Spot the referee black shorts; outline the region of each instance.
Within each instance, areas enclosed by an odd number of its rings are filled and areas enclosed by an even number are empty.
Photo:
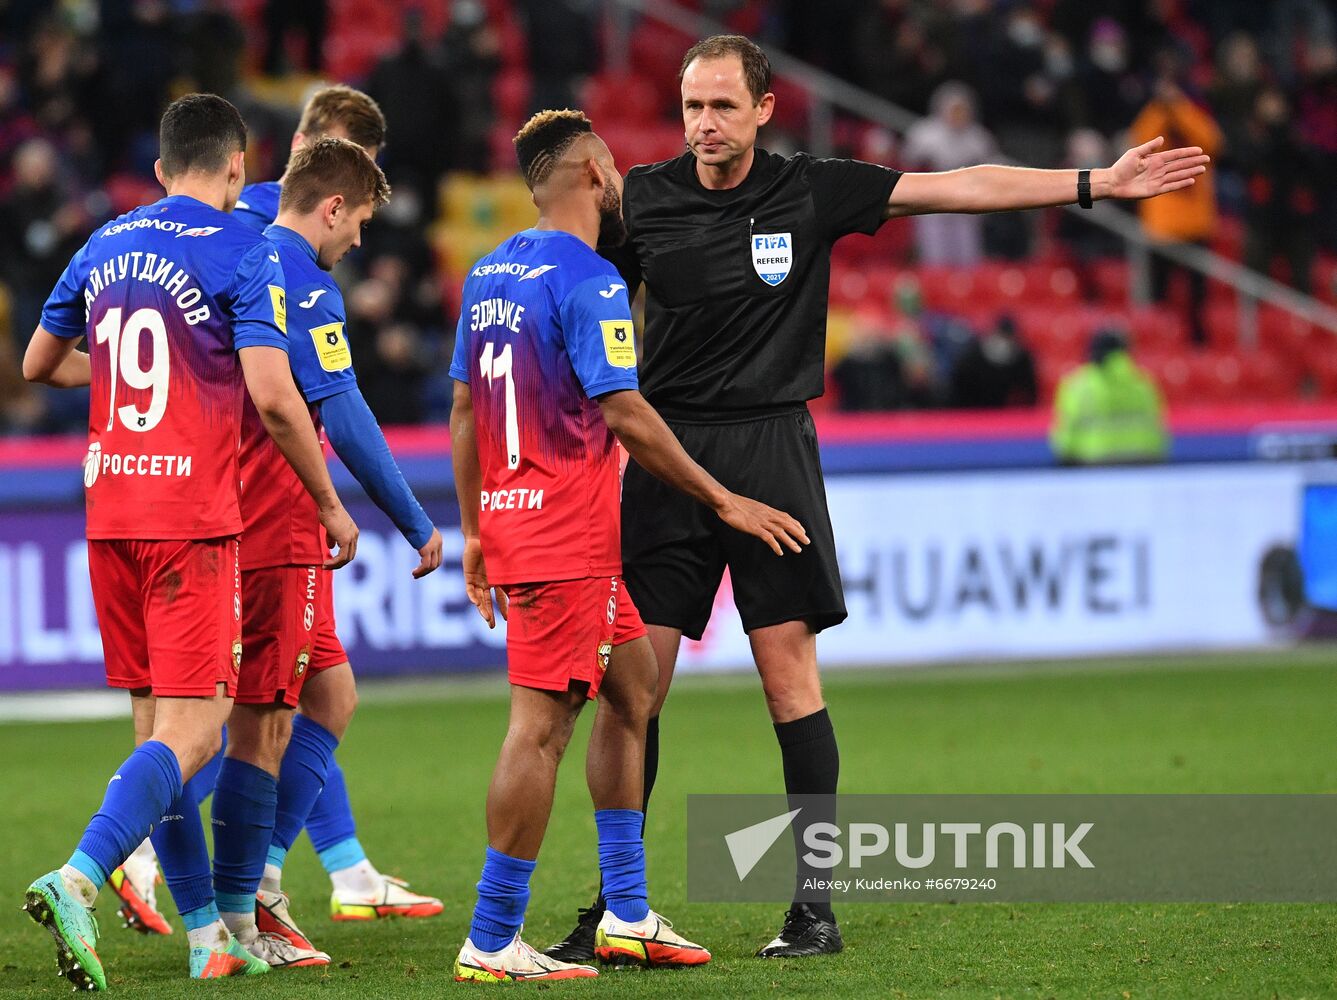
[[[625,473],[622,506],[623,579],[645,623],[680,629],[688,638],[699,639],[706,628],[725,567],[729,567],[734,596],[745,631],[798,620],[808,621],[816,631],[841,623],[847,617],[813,422],[805,406],[795,411],[729,423],[667,422],[689,455],[728,489],[789,513],[804,526],[811,542],[800,554],[775,555],[763,541],[728,528],[713,511],[630,462]]]

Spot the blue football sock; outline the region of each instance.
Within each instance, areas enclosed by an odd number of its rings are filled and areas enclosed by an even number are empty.
[[[298,713],[293,720],[291,738],[283,759],[279,777],[277,807],[272,846],[282,848],[284,858],[305,825],[315,803],[320,796],[338,744],[337,738],[322,726]],[[282,860],[275,861],[272,850],[269,861],[282,868]]]
[[[595,812],[602,891],[607,906],[619,920],[635,923],[643,920],[649,912],[642,831],[644,813],[633,809],[603,809]]]
[[[220,910],[226,913],[252,912],[273,830],[277,795],[277,780],[261,768],[230,757],[225,758],[219,772],[212,805],[214,832],[214,888]]]
[[[184,918],[193,913],[214,904],[214,894],[208,848],[197,802],[191,793],[188,784],[181,795],[171,803],[151,836],[167,884],[180,915]]]
[[[213,792],[223,759],[228,737],[227,725],[223,725],[221,732],[221,743],[219,751],[186,783],[187,790],[198,806]]]
[[[356,841],[356,829],[343,773],[336,760],[331,760],[326,776],[323,790],[317,798],[306,821],[306,827],[313,846],[318,854],[346,841]],[[328,871],[336,870],[326,866]]]
[[[473,915],[469,936],[475,946],[485,952],[496,952],[508,946],[523,922],[530,895],[529,882],[537,861],[514,858],[488,846],[481,878],[477,886],[478,898]]]
[[[182,790],[181,772],[175,753],[164,743],[150,740],[134,750],[110,780],[100,809],[92,818],[69,863],[85,875],[99,888],[147,836]]]

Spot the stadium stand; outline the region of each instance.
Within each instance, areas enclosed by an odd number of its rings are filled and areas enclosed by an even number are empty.
[[[224,7],[189,3],[103,14],[82,4],[15,4],[0,16],[0,217],[16,237],[5,252],[4,357],[20,353],[66,243],[80,240],[99,222],[155,196],[151,123],[169,96],[211,82],[241,107],[255,133],[248,169],[256,179],[280,174],[301,97],[321,78],[367,86],[398,119],[440,121],[439,164],[412,160],[413,144],[391,134],[384,165],[404,196],[375,223],[365,251],[340,276],[349,289],[351,341],[360,356],[372,354],[369,400],[385,422],[442,421],[448,408],[444,373],[463,274],[475,258],[532,218],[528,194],[514,174],[511,135],[536,102],[563,92],[591,114],[622,167],[675,156],[683,149],[675,97],[678,60],[692,38],[649,17],[631,18],[624,37],[613,19],[587,13],[555,23],[527,0],[439,3],[330,0],[319,77],[305,69],[266,77],[266,0],[239,0]],[[851,22],[815,33],[791,4],[755,2],[728,4],[688,3],[840,77],[923,114],[936,85],[954,78],[977,90],[980,119],[1005,151],[1037,165],[1058,166],[1074,130],[1091,129],[1113,159],[1127,126],[1105,100],[1115,85],[1132,114],[1150,98],[1153,79],[1173,72],[1190,98],[1217,118],[1229,144],[1215,165],[1220,215],[1208,245],[1231,260],[1243,260],[1256,233],[1257,170],[1245,147],[1257,133],[1253,103],[1266,88],[1280,88],[1290,115],[1288,128],[1320,179],[1295,181],[1299,208],[1314,245],[1309,286],[1320,301],[1337,305],[1337,189],[1330,170],[1337,156],[1322,125],[1337,115],[1337,74],[1331,5],[1303,3],[1308,23],[1270,19],[1248,3],[1065,3],[851,4]],[[1095,256],[1058,212],[1043,212],[1010,229],[985,230],[985,263],[968,269],[916,266],[912,225],[901,221],[841,242],[833,258],[828,365],[841,363],[855,330],[893,338],[897,349],[929,357],[930,392],[905,396],[907,406],[945,405],[953,361],[964,342],[1010,315],[1035,361],[1043,407],[1062,373],[1081,360],[1091,331],[1111,323],[1129,331],[1134,354],[1155,375],[1172,405],[1337,398],[1337,364],[1328,333],[1269,305],[1259,308],[1257,344],[1242,344],[1236,292],[1220,282],[1207,283],[1205,345],[1190,343],[1186,286],[1173,280],[1163,302],[1133,306],[1129,261],[1108,244]],[[16,386],[0,407],[0,430],[28,433],[77,428],[81,409]],[[777,117],[763,141],[780,150],[804,148],[815,103],[795,80],[776,81]],[[832,123],[836,151],[898,164],[899,137],[843,114]],[[45,140],[58,155],[58,168],[41,183],[51,210],[33,215],[38,200],[17,174],[25,144]],[[914,87],[900,87],[866,57],[874,41],[897,39],[893,61],[912,70]],[[175,56],[156,70],[115,65],[103,55],[111,44],[147,53],[169,46]],[[303,64],[302,37],[274,42],[293,67]],[[404,80],[449,80],[445,93],[413,93]],[[1016,80],[984,77],[989,64],[1019,67]],[[1279,258],[1272,276],[1297,285]],[[1260,28],[1241,36],[1234,12]],[[834,390],[817,408],[843,408]],[[920,313],[904,312],[908,287]],[[406,406],[404,385],[418,395]]]

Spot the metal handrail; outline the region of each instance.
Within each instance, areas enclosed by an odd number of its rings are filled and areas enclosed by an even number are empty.
[[[1134,300],[1145,303],[1149,298],[1149,261],[1153,253],[1236,289],[1241,341],[1250,348],[1257,345],[1257,305],[1260,300],[1337,335],[1337,310],[1210,250],[1191,244],[1161,242],[1149,236],[1137,220],[1107,204],[1099,204],[1086,211],[1074,205],[1062,206],[1067,211],[1078,213],[1082,219],[1122,238],[1128,246]],[[814,153],[828,154],[832,147],[830,107],[836,107],[892,131],[903,133],[922,119],[918,115],[780,51],[767,51],[774,73],[796,82],[816,98],[817,128],[810,138]],[[725,25],[664,0],[604,0],[609,8],[642,15],[698,38],[729,31]],[[1001,156],[1000,163],[1019,165],[1015,160]]]

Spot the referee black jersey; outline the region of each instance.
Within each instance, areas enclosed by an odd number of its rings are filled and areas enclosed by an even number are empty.
[[[787,158],[756,148],[752,169],[741,184],[729,190],[708,190],[700,184],[691,152],[669,161],[633,168],[626,177],[623,205],[629,236],[624,247],[605,251],[626,280],[630,296],[643,281],[647,288],[641,384],[644,395],[666,419],[725,420],[791,408],[822,394],[831,246],[843,234],[876,232],[900,172],[881,166],[853,160],[819,159],[803,153]]]

